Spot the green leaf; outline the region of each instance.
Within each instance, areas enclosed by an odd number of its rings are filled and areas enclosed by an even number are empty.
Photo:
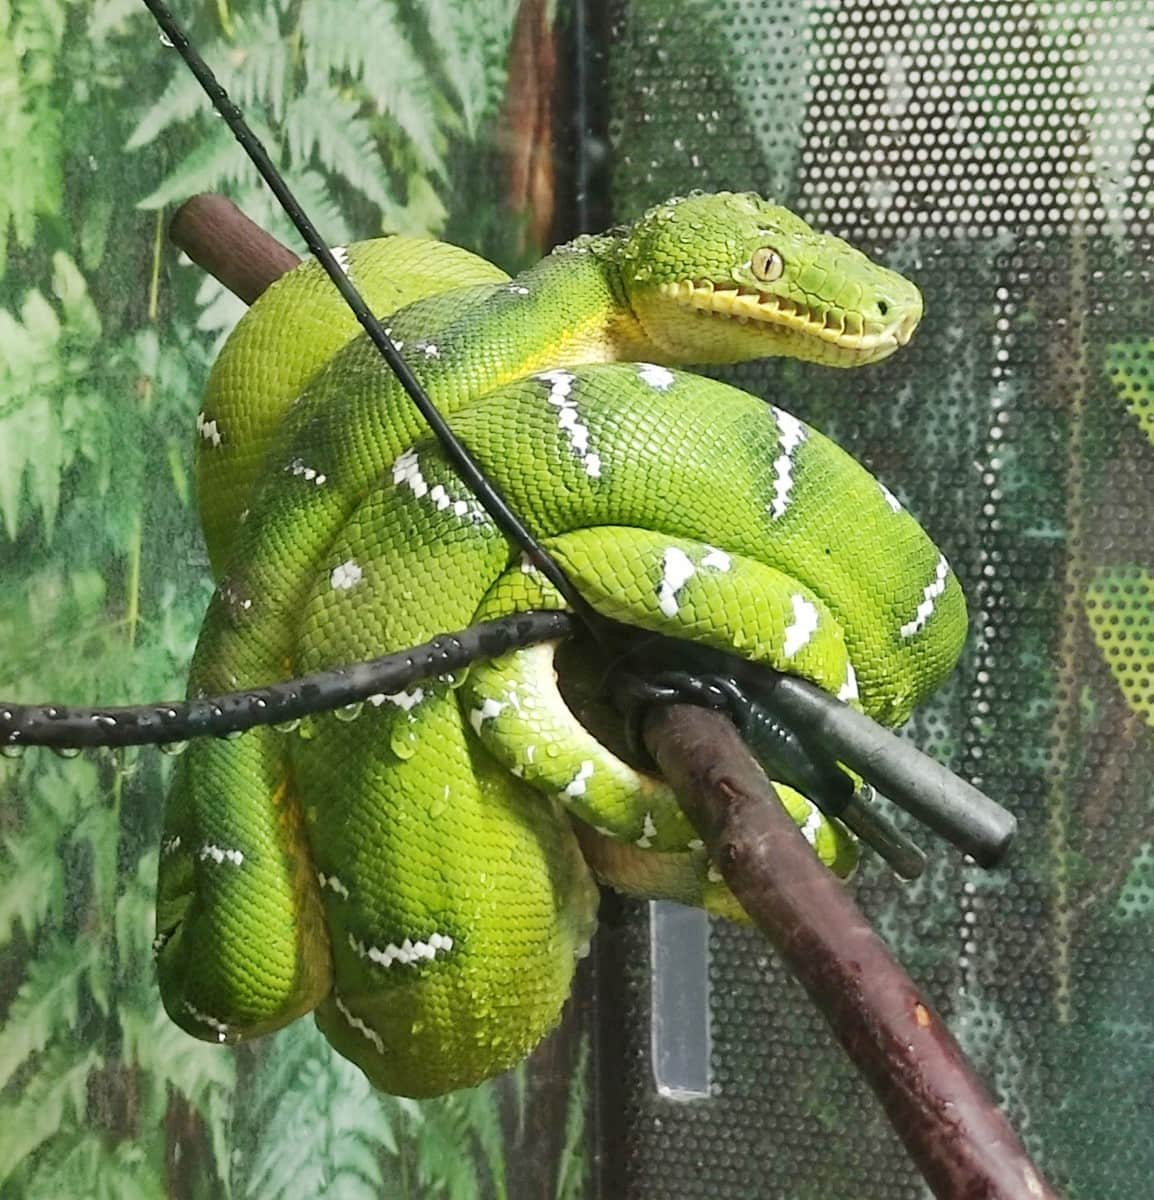
[[[166,1193],[163,1166],[158,1156],[150,1163],[139,1144],[125,1142],[109,1145],[94,1132],[82,1130],[56,1140],[51,1152],[39,1161],[23,1194],[24,1200],[60,1200],[64,1197],[84,1197],[88,1200],[160,1200]]]
[[[1084,597],[1085,610],[1094,639],[1130,709],[1154,729],[1154,571],[1139,565],[1101,568],[1095,573]]]
[[[317,163],[363,193],[370,201],[382,209],[391,203],[391,198],[383,183],[387,173],[367,124],[359,115],[359,105],[337,95],[330,87],[312,87],[308,92],[290,103],[285,120],[286,142],[294,162],[299,168]]]
[[[0,1029],[0,1092],[12,1077],[34,1055],[44,1050],[53,1039],[70,1039],[78,1019],[86,981],[103,947],[94,939],[84,938],[75,943],[57,936],[40,950],[32,962]]]
[[[1154,447],[1154,340],[1137,338],[1113,343],[1106,347],[1105,369],[1120,397],[1137,421],[1150,443]]]
[[[334,72],[346,74],[361,84],[378,113],[391,119],[409,141],[423,169],[443,178],[446,174],[442,154],[444,139],[442,128],[456,119],[422,63],[398,18],[396,5],[386,0],[352,0],[345,7],[344,19],[334,22],[321,5],[305,5],[301,13],[301,30],[309,49],[310,71],[322,79]]]
[[[252,174],[253,169],[224,122],[218,122],[207,137],[198,143],[166,177],[154,191],[140,201],[138,207],[144,210],[155,210],[202,192],[213,191],[244,180]]]
[[[18,926],[30,940],[50,915],[58,915],[63,907],[64,869],[58,851],[60,827],[50,812],[32,811],[20,832],[4,837],[4,855],[0,859],[0,948],[8,943]],[[13,770],[12,764],[4,764],[0,770]]]
[[[1135,852],[1115,906],[1115,918],[1122,923],[1140,922],[1147,923],[1154,910],[1154,844],[1145,841]]]
[[[559,1158],[555,1200],[583,1200],[588,1195],[591,1179],[586,1113],[589,1100],[590,1040],[586,1034],[581,1041],[576,1063],[571,1075],[571,1082],[566,1108],[564,1140]]]
[[[62,1128],[69,1118],[81,1123],[86,1117],[87,1081],[92,1072],[103,1065],[103,1058],[93,1049],[73,1044],[59,1044],[41,1061],[38,1071],[22,1088],[19,1098],[12,1102],[0,1103],[0,1127],[6,1134],[0,1141],[0,1184],[4,1183],[20,1163]]]

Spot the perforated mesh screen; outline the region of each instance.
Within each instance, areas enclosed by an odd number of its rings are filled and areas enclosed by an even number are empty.
[[[608,41],[617,217],[690,187],[759,189],[916,278],[926,296],[927,316],[911,347],[879,367],[844,374],[782,363],[742,368],[726,377],[815,423],[861,459],[916,513],[955,565],[971,604],[971,640],[952,683],[909,727],[920,744],[1015,810],[1022,824],[1018,851],[1007,870],[983,874],[937,844],[925,880],[903,888],[871,864],[856,885],[860,898],[907,966],[938,1004],[1063,1194],[1095,1200],[1149,1195],[1154,1169],[1154,813],[1154,347],[1151,82],[1154,77],[1154,20],[1147,0],[889,4],[870,0],[647,0],[617,7]],[[686,1104],[658,1098],[650,1077],[646,914],[638,909],[623,934],[635,1020],[626,1047],[628,1130],[622,1197],[916,1198],[925,1191],[870,1097],[769,949],[749,932],[717,924],[712,937],[713,1097]]]

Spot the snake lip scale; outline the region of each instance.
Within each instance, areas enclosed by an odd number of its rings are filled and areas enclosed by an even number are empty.
[[[735,319],[741,323],[758,322],[776,324],[839,348],[871,355],[873,360],[908,344],[919,321],[921,310],[901,312],[896,320],[886,323],[864,320],[859,313],[831,308],[823,313],[793,299],[739,286],[721,286],[706,280],[662,284],[661,292],[677,303],[706,315]]]

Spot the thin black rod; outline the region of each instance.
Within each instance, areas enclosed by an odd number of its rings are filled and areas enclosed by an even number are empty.
[[[330,250],[235,103],[191,43],[184,30],[161,0],[143,0],[168,42],[179,53],[304,240],[443,447],[455,470],[508,540],[522,549],[599,642],[606,642],[606,625],[491,483],[420,384],[392,340]]]
[[[1017,834],[1017,819],[998,803],[905,740],[803,679],[780,675],[769,694],[772,708],[796,733],[863,776],[884,795],[987,868],[1000,864]]]
[[[490,659],[530,644],[564,638],[573,632],[574,620],[568,612],[523,612],[443,635],[421,645],[369,661],[263,687],[196,700],[121,707],[84,708],[55,705],[21,705],[0,701],[0,754],[12,755],[29,746],[50,747],[59,750],[177,743],[204,736],[228,736],[259,726],[285,723],[380,696],[398,695],[419,681],[461,669],[476,659]]]

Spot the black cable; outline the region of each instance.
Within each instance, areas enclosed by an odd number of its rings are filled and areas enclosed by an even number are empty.
[[[365,662],[267,686],[196,700],[121,707],[80,708],[57,705],[21,705],[0,701],[0,755],[14,756],[30,745],[63,751],[84,748],[180,743],[195,737],[237,734],[258,726],[277,725],[355,704],[380,695],[398,694],[420,680],[456,671],[478,658],[491,658],[530,644],[567,637],[573,632],[574,620],[568,612],[522,612],[476,625],[464,631],[439,635],[425,644]]]
[[[443,447],[458,474],[508,540],[520,548],[560,594],[597,641],[606,643],[606,624],[506,502],[465,447],[411,371],[392,340],[338,262],[241,113],[162,0],[143,0],[165,37],[183,59],[308,246]]]

